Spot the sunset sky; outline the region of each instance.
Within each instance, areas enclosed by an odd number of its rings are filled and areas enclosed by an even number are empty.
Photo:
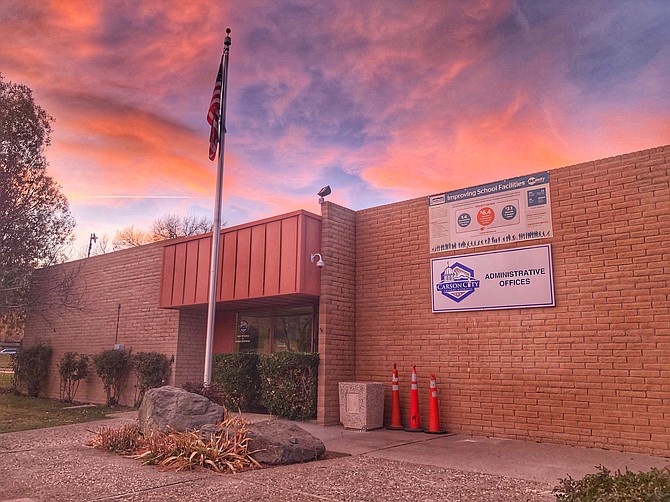
[[[232,29],[225,161],[223,219],[228,226],[302,208],[319,214],[316,191],[330,183],[333,202],[358,209],[667,144],[670,140],[670,3],[666,0],[427,1],[139,0],[135,1],[1,0],[0,5],[0,71],[6,80],[30,86],[38,103],[55,118],[52,144],[47,153],[50,173],[63,188],[77,222],[78,250],[87,245],[90,232],[111,237],[128,224],[143,228],[165,213],[189,213],[212,218],[216,164],[207,158],[209,131],[206,116],[227,27]]]

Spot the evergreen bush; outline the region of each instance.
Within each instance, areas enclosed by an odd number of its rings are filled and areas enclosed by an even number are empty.
[[[183,389],[189,392],[201,395],[207,398],[211,401],[223,406],[225,406],[225,393],[219,384],[212,381],[209,386],[205,386],[201,383],[189,382],[185,382],[182,386]]]
[[[254,353],[226,353],[215,355],[212,372],[212,381],[222,393],[223,405],[228,409],[244,411],[259,411],[260,405],[260,389],[261,385],[258,366],[259,362],[259,355]]]
[[[649,502],[665,502],[670,501],[670,468],[660,469],[653,468],[648,472],[634,472],[627,469],[625,473],[618,471],[612,475],[611,471],[603,466],[598,466],[599,472],[586,475],[580,480],[575,480],[570,477],[560,480],[560,485],[553,489],[557,501],[566,502],[589,502],[593,501],[604,502],[642,501]]]
[[[139,407],[147,390],[151,388],[161,387],[169,381],[170,373],[170,368],[174,358],[169,358],[165,355],[157,352],[139,352],[131,357],[132,365],[137,378],[137,384],[135,402],[135,407]]]
[[[118,404],[121,393],[123,389],[132,364],[129,352],[124,350],[105,350],[93,356],[94,364],[96,371],[102,380],[106,394],[108,407]]]
[[[22,389],[26,389],[26,393],[32,397],[37,397],[44,389],[48,380],[49,372],[49,367],[51,360],[53,351],[51,346],[42,343],[38,343],[27,348],[22,349],[13,356],[14,386],[15,391],[18,392]]]
[[[310,419],[316,417],[317,374],[319,359],[318,353],[279,352],[260,356],[259,370],[261,377],[261,402],[271,414],[293,419]]]
[[[70,403],[73,402],[80,382],[88,376],[89,368],[89,359],[88,355],[79,355],[75,352],[66,352],[58,365],[59,374],[61,379],[60,384],[60,397],[62,401]]]

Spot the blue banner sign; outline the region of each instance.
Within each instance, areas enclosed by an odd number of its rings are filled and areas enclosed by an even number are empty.
[[[434,195],[428,198],[429,212],[430,252],[439,252],[552,237],[552,226],[549,181],[549,172],[543,172]]]

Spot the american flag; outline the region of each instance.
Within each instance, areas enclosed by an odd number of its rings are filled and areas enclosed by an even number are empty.
[[[207,121],[211,126],[209,150],[209,158],[213,161],[216,156],[219,139],[219,126],[222,79],[222,65],[220,64],[217,78],[211,100],[207,116]]]

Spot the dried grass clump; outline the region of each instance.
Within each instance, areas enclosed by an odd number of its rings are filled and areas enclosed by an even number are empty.
[[[218,473],[233,473],[261,466],[251,456],[248,448],[249,440],[245,426],[249,423],[240,416],[227,417],[218,425],[225,428],[219,433],[204,434],[199,431],[171,432],[154,431],[148,437],[142,433],[137,423],[126,425],[115,429],[102,427],[90,441],[89,445],[101,450],[119,453],[130,458],[140,459],[145,465],[157,465],[162,468],[179,471],[202,469],[209,469]]]
[[[112,428],[104,426],[99,429],[94,436],[87,444],[99,450],[126,455],[133,454],[141,445],[143,439],[138,422],[127,424],[116,428]]]
[[[227,410],[224,416],[224,420],[217,425],[223,427],[244,429],[246,433],[246,427],[251,422],[240,415],[230,415]]]

